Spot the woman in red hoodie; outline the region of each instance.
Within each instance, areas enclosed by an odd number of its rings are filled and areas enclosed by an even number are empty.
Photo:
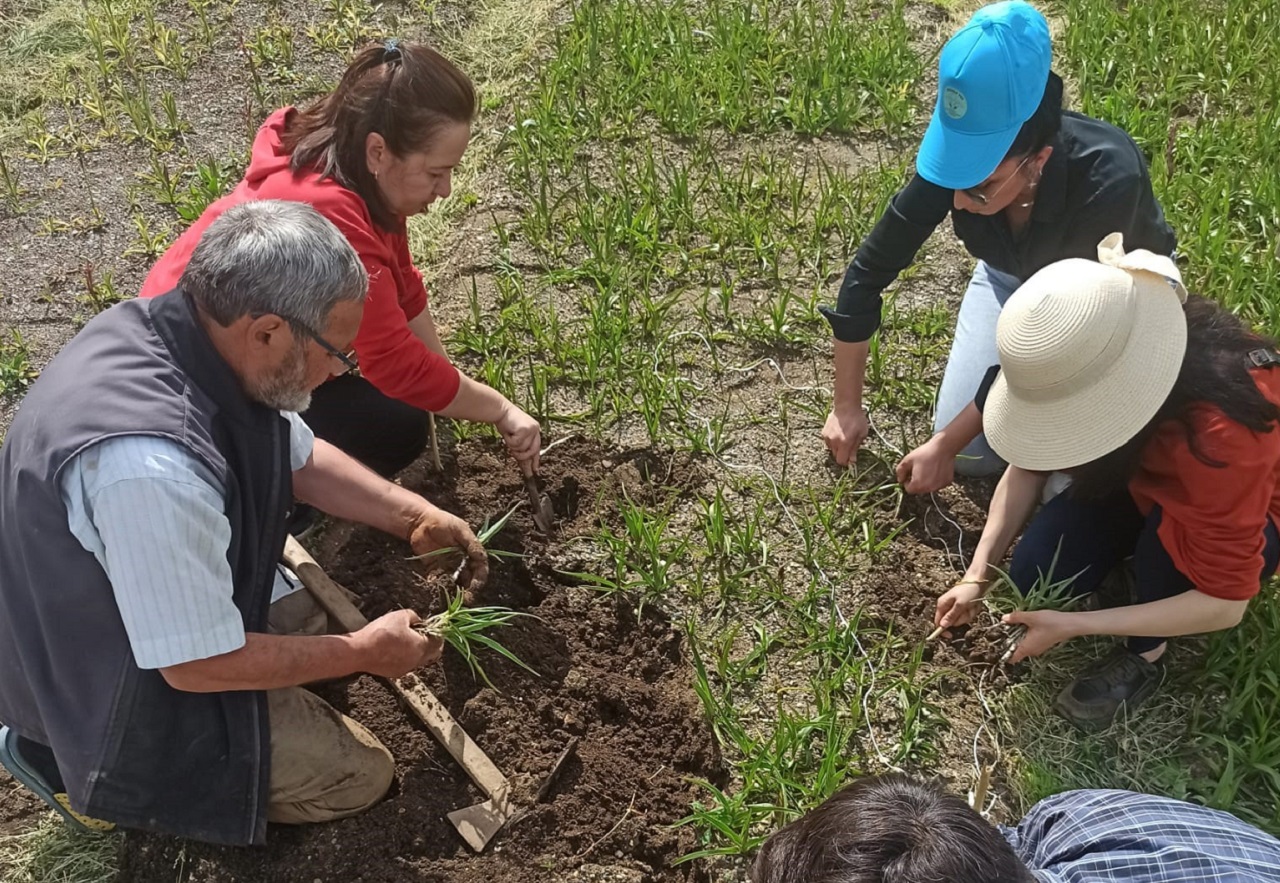
[[[452,174],[467,147],[478,101],[470,78],[432,48],[390,41],[360,51],[335,90],[304,109],[285,107],[269,116],[256,136],[247,173],[232,193],[212,204],[153,267],[143,287],[142,297],[156,296],[174,288],[204,230],[227,208],[252,199],[282,199],[310,203],[341,230],[360,256],[369,273],[370,286],[363,319],[348,362],[361,370],[332,378],[316,390],[305,420],[317,434],[388,477],[415,460],[427,442],[428,412],[495,425],[513,457],[529,470],[537,470],[540,441],[539,423],[497,391],[460,373],[449,361],[429,309],[427,291],[408,251],[405,218],[423,212],[436,200],[450,195]]]

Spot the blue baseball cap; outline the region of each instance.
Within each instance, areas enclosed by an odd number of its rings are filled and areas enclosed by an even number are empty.
[[[974,187],[990,176],[1004,158],[1022,126],[1037,110],[1047,85],[1051,63],[1051,41],[1047,22],[1041,13],[1024,0],[1007,0],[982,7],[945,45],[940,56],[937,104],[915,159],[917,171],[925,180],[953,190]]]

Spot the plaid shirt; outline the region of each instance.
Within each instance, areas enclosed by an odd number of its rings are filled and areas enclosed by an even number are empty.
[[[1140,883],[1280,883],[1280,841],[1226,813],[1166,798],[1115,790],[1078,790],[1055,795],[1035,805],[1016,828],[999,828],[1021,859],[1042,883],[1111,883],[1118,880]]]

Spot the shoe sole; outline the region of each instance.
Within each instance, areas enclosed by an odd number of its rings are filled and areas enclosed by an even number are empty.
[[[0,727],[0,764],[16,779],[62,816],[67,823],[73,827],[87,831],[102,833],[114,830],[114,823],[85,816],[71,808],[68,795],[64,793],[54,793],[40,775],[25,762],[16,751],[17,734],[7,727]]]

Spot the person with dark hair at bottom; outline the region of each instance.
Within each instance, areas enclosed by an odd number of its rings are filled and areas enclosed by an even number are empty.
[[[769,837],[762,846],[750,870],[752,883],[1103,883],[1277,883],[1280,879],[1280,841],[1226,813],[1162,797],[1117,790],[1072,790],[1039,801],[1015,826],[993,826],[965,802],[937,784],[897,774],[863,778]]]
[[[995,325],[1003,305],[1018,285],[1047,264],[1070,257],[1093,258],[1097,243],[1107,234],[1120,230],[1130,246],[1168,255],[1175,249],[1175,236],[1154,196],[1144,156],[1128,134],[1103,121],[1063,109],[1063,83],[1051,69],[1052,48],[1047,21],[1033,6],[1020,0],[1008,0],[983,7],[946,44],[939,58],[937,104],[916,156],[916,174],[891,202],[848,266],[835,307],[822,309],[834,333],[834,398],[821,437],[839,465],[849,464],[870,429],[863,398],[869,341],[881,322],[882,292],[911,264],[928,237],[950,214],[956,236],[978,261],[960,305],[953,342],[937,397],[933,438],[906,454],[896,472],[908,493],[928,493],[951,483],[956,472],[966,475],[994,475],[1005,465],[981,436],[982,424],[972,400],[988,368],[996,363]]]
[[[310,203],[339,229],[357,252],[371,280],[360,330],[336,375],[317,389],[305,421],[317,435],[388,478],[417,459],[428,442],[428,413],[495,425],[512,456],[531,472],[537,472],[541,435],[537,421],[494,389],[459,372],[449,360],[433,319],[423,278],[410,257],[405,221],[451,193],[451,176],[467,148],[478,103],[472,80],[449,60],[428,46],[391,40],[359,50],[335,90],[303,108],[286,107],[271,113],[258,132],[244,178],[229,195],[213,203],[152,267],[140,296],[154,297],[173,289],[207,227],[229,207],[251,200],[280,199]]]
[[[986,435],[995,450],[1011,464],[994,492],[986,524],[964,579],[936,602],[935,623],[944,629],[969,622],[1012,541],[1022,531],[1008,573],[1017,590],[1027,594],[1038,585],[1062,585],[1075,596],[1093,593],[1126,558],[1133,557],[1134,603],[1102,610],[1025,610],[1006,615],[1005,621],[1026,628],[1011,661],[1041,654],[1060,643],[1084,635],[1122,635],[1127,643],[1079,674],[1056,699],[1057,711],[1083,730],[1105,729],[1123,708],[1132,711],[1160,686],[1168,638],[1233,628],[1280,561],[1280,369],[1275,346],[1212,301],[1188,295],[1170,258],[1140,250],[1126,254],[1119,234],[1098,245],[1099,262],[1073,259],[1049,265],[1026,282],[1006,304],[996,336],[1001,364],[978,391]],[[1049,471],[1067,473],[1071,485],[1033,514]]]

